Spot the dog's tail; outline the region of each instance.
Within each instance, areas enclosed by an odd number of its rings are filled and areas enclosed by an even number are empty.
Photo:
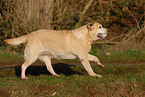
[[[9,39],[4,40],[5,43],[13,45],[18,45],[22,43],[25,43],[27,40],[28,35],[24,35],[26,36],[21,36],[17,38]]]

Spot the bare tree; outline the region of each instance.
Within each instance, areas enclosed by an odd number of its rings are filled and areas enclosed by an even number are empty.
[[[12,28],[12,34],[13,32],[12,37],[14,34],[18,35],[22,33],[28,33],[35,30],[40,29],[51,29],[51,24],[53,16],[53,6],[54,0],[15,0],[13,3],[15,7],[13,7],[13,9],[11,13],[13,15]],[[22,31],[20,33],[18,30],[18,29]]]

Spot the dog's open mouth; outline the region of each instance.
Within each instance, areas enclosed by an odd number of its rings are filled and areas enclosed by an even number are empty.
[[[98,33],[97,36],[103,40],[106,38],[103,36],[106,36],[106,33]]]

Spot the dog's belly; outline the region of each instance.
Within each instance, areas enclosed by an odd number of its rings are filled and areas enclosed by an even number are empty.
[[[65,52],[61,53],[63,52],[58,53],[57,51],[57,53],[48,51],[45,51],[40,54],[42,55],[46,55],[50,57],[50,58],[61,59],[74,59],[78,57],[74,54],[68,53],[69,52]]]
[[[71,54],[68,54],[64,55],[60,55],[56,56],[57,59],[75,59],[76,57],[76,56]],[[54,58],[55,58],[56,57],[54,57]]]

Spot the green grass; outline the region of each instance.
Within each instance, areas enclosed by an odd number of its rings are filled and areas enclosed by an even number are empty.
[[[102,51],[101,49],[97,49],[93,48],[90,52],[90,54],[97,56],[100,60],[102,63],[102,61],[107,62],[137,62],[135,63],[140,62],[144,62],[145,60],[145,49],[141,49],[133,50],[134,49],[122,50],[117,52],[112,50],[110,51],[111,50],[106,50],[107,54],[109,51],[110,55],[102,55]],[[7,62],[9,59],[9,61],[13,61],[17,59],[19,59],[21,61],[25,60],[23,58],[23,53],[13,53],[6,51],[4,51],[0,50],[0,62]]]
[[[98,68],[98,67],[94,65],[92,66],[95,72],[102,75],[103,77],[104,78],[91,77],[89,76],[82,66],[75,67],[71,67],[71,69],[81,73],[82,75],[76,74],[68,76],[64,76],[64,74],[59,74],[62,76],[58,77],[54,76],[45,74],[43,74],[36,76],[32,75],[28,75],[29,80],[23,80],[18,77],[17,78],[14,74],[14,70],[12,67],[10,73],[10,69],[5,69],[9,71],[9,75],[11,75],[11,78],[10,76],[6,77],[0,77],[0,93],[2,90],[2,96],[11,95],[11,97],[17,97],[15,96],[22,97],[41,97],[39,96],[45,97],[49,97],[55,94],[54,96],[57,97],[85,97],[83,96],[90,97],[132,97],[137,96],[141,97],[145,96],[145,65],[113,65],[108,65],[103,69]]]
[[[23,56],[23,54],[21,53],[13,53],[8,51],[4,51],[0,49],[0,62],[4,62],[13,61],[17,59],[22,60]]]
[[[135,63],[140,62],[144,62],[145,60],[145,49],[140,49],[132,50],[134,49],[121,50],[117,52],[112,50],[111,51],[107,50],[105,51],[110,53],[110,55],[102,55],[102,51],[99,49],[94,49],[89,53],[94,55],[97,56],[100,60],[100,61],[115,62],[137,62]]]
[[[106,55],[101,55],[101,50],[97,49],[93,49],[90,53],[96,56],[100,59],[101,62],[114,62],[112,63],[119,62],[123,64],[121,65],[106,65],[104,69],[101,69],[97,67],[98,66],[92,64],[92,67],[95,73],[102,74],[103,78],[91,77],[89,76],[83,66],[79,66],[73,67],[74,66],[68,67],[66,66],[68,69],[63,71],[64,67],[60,67],[58,68],[63,70],[60,77],[53,76],[48,74],[48,72],[42,73],[39,71],[46,71],[44,70],[43,70],[42,66],[38,66],[37,68],[32,68],[35,70],[28,70],[28,80],[21,80],[19,75],[17,78],[16,74],[19,73],[20,76],[20,70],[19,71],[18,67],[4,69],[0,69],[0,95],[3,97],[41,97],[39,96],[46,97],[50,97],[54,94],[55,97],[85,97],[83,96],[90,97],[133,97],[137,96],[140,97],[144,97],[145,95],[145,64],[139,65],[138,64],[134,65],[126,65],[126,62],[129,62],[130,64],[140,62],[144,62],[145,60],[145,50],[133,50],[131,49],[118,51],[118,52],[106,50],[110,53],[110,56]],[[23,54],[21,53],[13,53],[5,51],[0,50],[0,61],[2,66],[4,62],[5,63],[10,64],[11,62],[15,62],[16,63],[22,61],[23,61]],[[65,71],[68,73],[72,71],[77,73],[72,75],[66,76],[62,73]],[[38,75],[34,75],[34,73],[38,73],[36,72],[40,72]],[[68,64],[70,61],[65,60]],[[73,63],[78,64],[74,60]],[[38,67],[42,69],[38,69],[38,68]],[[122,63],[125,62],[125,64]]]

